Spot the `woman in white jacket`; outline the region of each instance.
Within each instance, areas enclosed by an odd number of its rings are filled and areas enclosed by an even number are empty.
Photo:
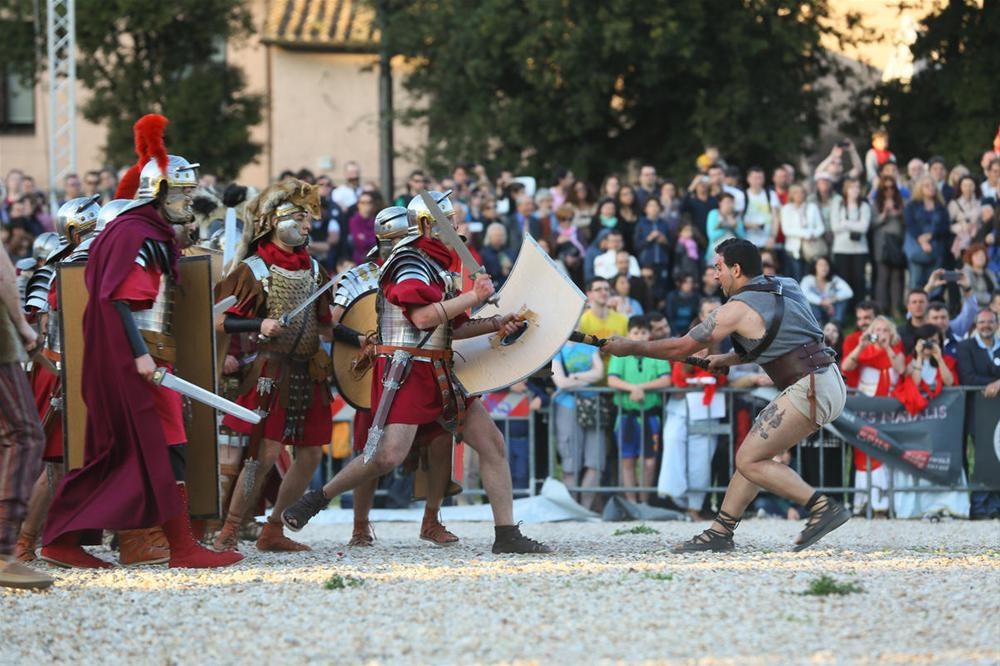
[[[814,315],[821,324],[831,321],[842,327],[848,304],[855,293],[845,280],[832,273],[831,264],[827,258],[821,257],[813,263],[811,273],[803,278],[800,283],[803,294],[809,302]]]
[[[806,191],[802,185],[794,184],[789,188],[788,201],[781,209],[781,228],[785,236],[785,249],[790,258],[789,265],[786,270],[789,276],[799,281],[805,271],[805,265],[813,261],[820,256],[829,256],[829,248],[824,238],[825,229],[819,209],[814,203],[806,201]]]
[[[870,255],[868,232],[871,224],[872,212],[871,206],[863,196],[860,182],[854,178],[847,178],[843,185],[843,199],[832,209],[831,228],[833,235],[833,265],[837,274],[847,282],[857,299],[863,298],[867,292],[865,276]]]

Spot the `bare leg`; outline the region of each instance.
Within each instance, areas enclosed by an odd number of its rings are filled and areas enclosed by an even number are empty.
[[[426,506],[428,510],[439,511],[443,502],[445,492],[451,479],[452,467],[452,437],[449,433],[437,437],[428,444],[430,467],[428,475],[429,486],[427,490]]]
[[[372,460],[366,465],[362,456],[356,457],[323,487],[323,494],[329,499],[355,488],[364,482],[376,480],[403,462],[413,442],[418,426],[410,424],[391,424],[386,426],[379,449]]]
[[[655,484],[656,461],[655,457],[650,457],[648,458],[643,458],[642,479],[642,487],[653,487]],[[641,492],[639,496],[641,502],[647,502],[649,498],[649,492]]]
[[[622,458],[622,486],[629,488],[633,488],[637,486],[636,471],[636,458]],[[635,492],[626,491],[625,497],[628,501],[635,502],[637,498]]]
[[[818,428],[798,411],[787,398],[782,397],[767,406],[759,415],[737,454],[735,460],[737,471],[730,483],[721,507],[722,511],[737,518],[741,517],[755,497],[761,487],[801,505],[806,504],[815,492],[793,469],[771,459],[796,445]],[[724,532],[723,525],[716,520],[712,527]]]
[[[354,520],[355,524],[368,523],[370,512],[373,506],[375,493],[377,489],[378,479],[364,481],[354,489],[353,493],[354,507]]]
[[[599,477],[598,472],[595,468],[585,467],[580,483],[580,487],[589,488],[596,487],[599,482]],[[591,492],[583,491],[580,494],[580,505],[587,509],[591,509],[596,500],[596,494]]]
[[[504,441],[501,433],[478,400],[470,404],[466,414],[465,441],[480,455],[480,468],[483,486],[488,495],[496,526],[513,525],[512,484],[510,472],[505,453]]]
[[[303,495],[322,458],[322,447],[298,447],[295,452],[294,461],[282,480],[276,501],[269,519],[270,522],[280,524],[280,516],[284,509]]]

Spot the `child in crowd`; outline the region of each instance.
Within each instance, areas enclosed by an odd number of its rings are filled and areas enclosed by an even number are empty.
[[[660,447],[661,419],[663,406],[663,395],[657,391],[671,386],[671,365],[665,360],[628,356],[624,357],[612,357],[609,365],[608,386],[622,391],[614,396],[619,410],[614,431],[622,466],[622,484],[627,487],[637,487],[637,459],[642,458],[641,487],[653,486],[657,454]],[[650,325],[645,317],[635,316],[628,321],[628,337],[633,340],[646,341],[650,340]],[[626,492],[626,499],[635,502],[637,497],[635,492]],[[645,502],[648,498],[648,492],[640,492],[637,501]]]

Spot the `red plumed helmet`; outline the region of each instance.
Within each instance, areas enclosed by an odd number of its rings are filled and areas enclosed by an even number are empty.
[[[138,191],[141,171],[149,160],[155,159],[162,172],[167,172],[168,157],[164,141],[164,132],[169,120],[160,114],[146,114],[133,125],[135,148],[138,160],[126,173],[122,178],[115,193],[115,199],[133,199]]]

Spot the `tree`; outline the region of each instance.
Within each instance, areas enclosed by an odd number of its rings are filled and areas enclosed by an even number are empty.
[[[819,42],[823,37],[844,37],[832,24],[826,0],[705,0],[638,4],[631,0],[481,0],[475,4],[455,0],[392,1],[387,35],[392,50],[408,59],[410,69],[404,84],[418,102],[402,116],[427,123],[430,139],[423,160],[432,168],[464,161],[481,161],[547,176],[551,168],[560,164],[592,178],[621,168],[633,158],[686,174],[706,144],[718,144],[724,155],[737,163],[771,165],[797,157],[819,130],[821,101],[827,94],[818,81],[840,70]]]
[[[155,111],[171,119],[166,138],[169,151],[203,163],[204,169],[230,179],[258,155],[262,147],[250,140],[250,128],[262,120],[263,97],[244,93],[245,82],[242,70],[226,63],[223,54],[225,41],[245,39],[252,31],[251,17],[241,0],[177,0],[161,3],[144,0],[76,0],[77,76],[92,93],[81,110],[85,118],[108,128],[105,156],[108,164],[127,165],[135,160],[131,125],[143,114]],[[24,73],[33,47],[25,42],[23,24],[31,20],[31,0],[0,0],[0,16],[12,19],[0,25],[0,43],[12,43],[9,55],[1,57]],[[43,16],[40,34],[45,33]]]
[[[917,39],[911,47],[916,72],[909,82],[893,81],[878,85],[869,93],[873,101],[871,106],[859,107],[863,121],[870,129],[883,123],[889,131],[893,150],[897,155],[927,157],[940,153],[949,164],[964,162],[975,168],[983,151],[989,149],[1000,119],[1000,88],[995,83],[1000,61],[1000,0],[984,0],[981,7],[973,0],[952,0],[927,16],[921,23]]]

